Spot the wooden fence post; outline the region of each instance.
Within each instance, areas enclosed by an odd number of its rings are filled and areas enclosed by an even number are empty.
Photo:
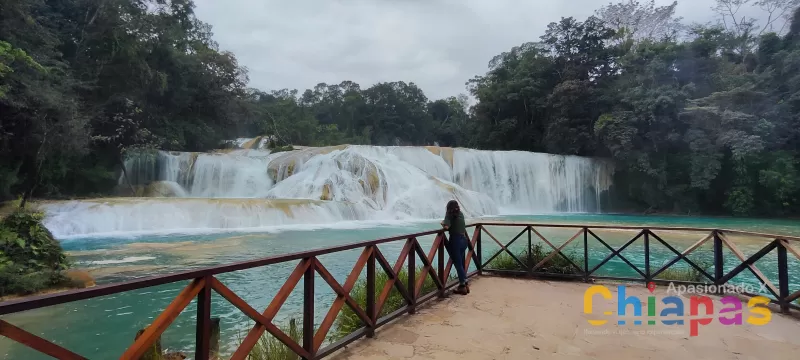
[[[445,267],[444,257],[445,247],[445,241],[446,237],[442,231],[441,235],[441,239],[438,246],[438,267],[437,274],[443,287],[439,290],[438,297],[442,298],[445,297],[445,290],[447,282],[447,279],[444,278],[445,274],[444,275]]]
[[[206,276],[203,289],[197,294],[197,300],[196,342],[195,360],[206,360],[210,359],[211,315],[211,283],[212,276]]]
[[[305,360],[315,359],[314,340],[314,306],[315,302],[314,285],[316,257],[308,257],[304,261],[308,262],[308,267],[304,273],[303,282],[304,287],[303,298],[303,323],[302,332],[303,342],[302,346],[307,351],[310,356]]]
[[[377,320],[375,295],[376,287],[375,270],[376,256],[375,258],[376,247],[373,247],[373,250],[370,254],[367,264],[367,286],[366,311],[367,315],[373,323],[373,326],[367,325],[366,334],[368,338],[374,337],[375,324],[377,326]]]
[[[789,289],[788,264],[787,250],[783,243],[779,242],[777,247],[778,273],[778,289],[780,300],[780,304],[781,312],[785,314],[789,314],[789,302],[786,301],[790,294]]]
[[[414,250],[413,243],[410,245],[412,250],[408,252],[408,276],[407,287],[410,296],[412,300],[409,304],[409,314],[416,314],[416,299],[417,301],[416,292],[416,264],[415,264],[417,255]],[[415,240],[408,240],[409,244],[410,243]]]

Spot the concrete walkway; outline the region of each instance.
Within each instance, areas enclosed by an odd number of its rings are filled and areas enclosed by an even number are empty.
[[[582,283],[541,281],[492,277],[481,277],[472,282],[470,295],[462,296],[453,294],[446,299],[425,306],[414,315],[405,315],[378,330],[374,339],[362,339],[333,355],[333,359],[551,359],[752,359],[795,359],[800,353],[800,320],[772,312],[770,323],[760,326],[747,324],[748,310],[744,303],[743,325],[724,326],[715,319],[711,324],[699,328],[699,336],[690,337],[688,320],[685,325],[617,326],[615,316],[604,326],[592,326],[586,320],[602,318],[602,311],[616,311],[616,285],[608,284],[614,300],[602,301],[600,295],[595,296],[594,315],[583,314],[583,295],[588,286]],[[645,315],[648,289],[638,285],[628,287],[627,296],[636,295],[644,302],[642,310]],[[666,289],[656,289],[657,307],[664,307],[660,300],[667,295]],[[723,305],[715,300],[714,308],[717,315]],[[689,300],[684,300],[685,312],[689,314]]]

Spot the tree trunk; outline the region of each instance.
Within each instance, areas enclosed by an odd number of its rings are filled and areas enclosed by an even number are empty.
[[[30,185],[23,197],[20,203],[20,208],[24,208],[32,196],[35,189],[38,185],[39,181],[39,176],[45,160],[45,155],[42,153],[47,145],[48,135],[47,117],[46,115],[42,118],[44,127],[42,137],[42,141],[38,148],[34,160],[33,173],[31,177]]]
[[[132,184],[129,179],[124,161],[123,160],[121,156],[121,155],[117,157],[119,163],[120,163],[123,175],[124,182],[128,184],[132,193],[132,196],[136,196],[136,192]]]
[[[33,167],[32,171],[33,171],[29,185],[24,194],[19,206],[22,209],[24,209],[27,203],[32,197],[35,190],[39,182],[39,175],[44,161],[43,160],[39,160],[37,165]],[[37,159],[40,155],[40,152],[37,152]]]
[[[23,197],[21,200],[19,207],[20,209],[24,209],[27,203],[32,196],[34,190],[36,186],[34,182],[23,195]]]

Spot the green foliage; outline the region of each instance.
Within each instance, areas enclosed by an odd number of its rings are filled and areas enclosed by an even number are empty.
[[[570,17],[549,25],[541,43],[526,43],[492,59],[489,72],[470,81],[471,91],[478,101],[474,108],[474,125],[482,136],[475,145],[487,148],[544,151],[566,154],[611,157],[616,161],[615,195],[636,209],[653,211],[723,213],[739,215],[786,215],[800,212],[796,199],[800,194],[794,178],[798,161],[800,98],[800,45],[790,34],[783,37],[765,32],[761,39],[741,28],[694,27],[682,38],[673,36],[683,28],[674,15],[675,6],[655,7],[653,2],[641,3],[627,2],[605,6],[597,12],[602,21],[591,17],[582,23]],[[755,50],[756,56],[746,55]]]
[[[8,74],[14,72],[14,67],[21,66],[27,67],[42,72],[46,71],[43,67],[22,50],[18,48],[14,48],[10,43],[4,41],[0,41],[0,99],[4,98],[9,88],[2,79]]]
[[[656,278],[663,280],[683,281],[690,282],[703,282],[708,280],[699,270],[691,266],[682,267],[674,266],[674,265],[657,275]],[[711,264],[702,262],[697,265],[702,268],[707,272],[711,268]]]
[[[330,341],[335,341],[348,335],[364,326],[361,320],[349,306],[344,306],[336,319],[328,337]],[[405,306],[406,302],[398,290],[393,287],[378,317],[387,315]],[[366,283],[366,279],[360,279],[356,284],[350,294],[351,296],[362,309],[366,309],[367,288]],[[378,299],[385,285],[389,280],[388,275],[382,271],[378,271],[375,275],[375,299]],[[436,286],[429,274],[423,283],[420,295],[425,295],[436,289]],[[408,272],[403,268],[398,274],[398,279],[403,285],[407,285],[408,277]],[[414,280],[418,280],[421,275],[421,268],[418,269]]]
[[[486,265],[486,269],[518,271],[524,271],[540,262],[552,253],[552,251],[546,251],[541,244],[537,243],[532,246],[531,256],[529,258],[527,250],[523,251],[516,255],[522,265],[507,253],[503,252]],[[672,266],[659,274],[657,278],[663,280],[669,280],[693,282],[701,282],[707,279],[698,269],[689,266],[685,267]],[[565,258],[557,255],[552,258],[536,271],[541,272],[559,274],[582,274],[582,271],[574,266]],[[566,253],[565,256],[579,267],[583,267],[583,259],[575,253]],[[707,271],[711,265],[707,263],[702,262],[697,265]]]
[[[19,209],[4,218],[0,223],[0,267],[11,263],[22,264],[35,270],[64,270],[68,268],[66,257],[59,243],[42,223],[45,214],[39,212],[35,212],[24,209]]]
[[[108,190],[107,174],[119,168],[124,152],[131,149],[162,147],[177,150],[208,150],[223,139],[232,139],[248,120],[240,114],[246,74],[231,54],[220,51],[211,39],[210,27],[195,18],[193,1],[142,1],[112,0],[103,2],[70,0],[61,2],[22,0],[3,3],[0,7],[0,82],[5,96],[0,96],[0,111],[3,115],[0,136],[0,196],[7,198],[23,194],[26,199],[35,196],[58,197],[66,195],[87,195]],[[67,169],[97,169],[73,174]],[[102,189],[91,188],[102,184]]]
[[[60,245],[42,223],[43,214],[24,209],[18,208],[0,221],[0,296],[11,294],[27,294],[63,284],[65,280],[61,272],[70,266]]]
[[[247,360],[300,360],[300,357],[296,354],[284,344],[268,333],[264,333],[249,354]],[[295,319],[291,318],[287,325],[280,326],[281,330],[297,343],[302,343],[302,331],[297,325]]]
[[[529,255],[527,249],[515,255],[522,264],[516,261],[512,256],[504,251],[485,266],[486,269],[521,271],[527,271],[527,269],[533,267],[552,253],[552,251],[548,251],[543,248],[542,244],[538,243],[532,245],[530,256]],[[581,270],[570,264],[570,262],[562,256],[556,255],[536,271],[541,272],[560,274],[582,274]],[[573,253],[566,253],[565,256],[579,267],[583,266],[583,259]]]
[[[270,149],[272,153],[276,153],[290,151],[294,150],[294,146],[293,148],[291,145],[288,145],[284,146],[280,146]]]

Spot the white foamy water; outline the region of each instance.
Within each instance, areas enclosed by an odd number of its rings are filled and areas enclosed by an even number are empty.
[[[485,151],[431,147],[338,146],[323,148],[312,148],[272,154],[262,150],[239,150],[215,153],[160,152],[128,159],[126,165],[131,183],[147,188],[144,193],[155,198],[100,199],[88,201],[56,202],[43,205],[48,214],[46,224],[57,237],[134,232],[204,231],[326,224],[357,221],[410,221],[441,218],[446,201],[457,199],[468,217],[515,213],[599,212],[601,195],[611,187],[613,168],[606,160],[515,151]],[[236,143],[246,143],[249,139],[239,139]]]
[[[195,160],[189,188],[189,195],[195,197],[242,197],[246,198],[257,197],[264,197],[273,184],[267,173],[268,153],[260,152],[254,152],[245,154],[234,153],[230,154],[200,154]]]
[[[480,151],[468,149],[455,149],[454,154],[453,175],[456,183],[468,188],[487,195],[504,208],[514,212],[529,213],[568,212],[589,212],[600,211],[600,195],[611,187],[613,170],[609,162],[588,158],[516,151]]]
[[[116,264],[131,263],[143,261],[152,260],[156,257],[144,256],[130,256],[132,257],[127,257],[120,259],[99,260],[86,262],[87,264],[92,265],[101,265]]]
[[[62,238],[80,235],[135,233],[163,233],[205,230],[261,228],[271,226],[316,223],[326,224],[340,222],[367,219],[368,209],[351,204],[330,202],[288,201],[261,199],[241,199],[161,198],[153,199],[104,199],[47,203],[40,205],[48,215],[45,220],[45,224],[57,238]]]

